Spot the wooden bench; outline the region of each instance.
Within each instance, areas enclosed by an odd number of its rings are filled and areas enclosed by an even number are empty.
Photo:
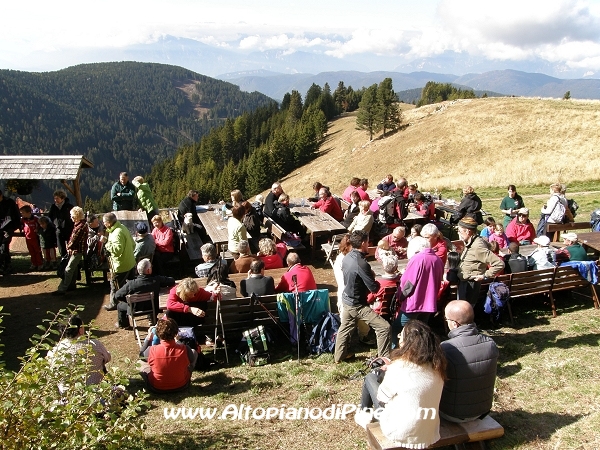
[[[577,229],[584,229],[590,232],[591,228],[590,223],[589,221],[583,222],[559,223],[558,224],[552,223],[546,223],[546,232],[554,232],[553,242],[560,242],[560,236],[561,232],[566,231],[568,232]]]
[[[481,442],[501,437],[504,435],[504,429],[498,422],[488,415],[483,419],[478,419],[470,422],[462,423],[455,423],[447,421],[443,419],[440,420],[440,439],[435,443],[427,448],[437,448],[447,446],[458,446],[466,443]],[[403,449],[398,444],[391,441],[384,436],[381,430],[379,423],[372,423],[367,425],[367,443],[370,449],[375,450],[382,450]]]
[[[285,242],[285,238],[287,231],[273,220],[265,216],[264,220],[264,224],[268,234],[272,236],[276,242]],[[297,246],[286,245],[288,251],[292,251],[305,250],[306,248],[303,244],[299,243]]]

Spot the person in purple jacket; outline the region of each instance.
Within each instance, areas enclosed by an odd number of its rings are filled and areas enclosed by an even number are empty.
[[[411,258],[401,278],[397,293],[397,298],[400,306],[392,326],[392,348],[397,347],[397,337],[406,323],[413,318],[427,323],[431,314],[437,312],[437,298],[444,272],[444,264],[439,256],[431,249],[429,240],[427,240],[424,248]]]

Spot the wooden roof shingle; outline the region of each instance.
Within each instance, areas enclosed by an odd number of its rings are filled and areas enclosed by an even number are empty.
[[[82,155],[45,155],[41,156],[0,156],[0,179],[4,180],[19,179],[42,180],[75,180],[77,179],[81,169],[93,168],[93,164]]]

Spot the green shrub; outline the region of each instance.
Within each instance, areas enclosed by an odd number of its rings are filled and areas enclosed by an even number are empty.
[[[90,360],[79,353],[51,364],[45,357],[47,351],[54,347],[60,336],[56,325],[66,322],[70,316],[83,307],[70,307],[53,314],[44,326],[38,326],[42,331],[42,335],[36,335],[31,339],[32,345],[21,359],[20,369],[16,372],[9,371],[0,363],[0,449],[85,449],[98,448],[103,449],[126,448],[141,438],[143,429],[140,413],[147,406],[145,393],[129,394],[124,388],[129,381],[116,367],[111,367],[100,384],[87,386],[85,382]],[[58,388],[60,382],[70,387],[61,395]]]

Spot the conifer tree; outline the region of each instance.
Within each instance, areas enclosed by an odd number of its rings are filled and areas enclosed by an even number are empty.
[[[373,138],[373,134],[381,130],[382,125],[380,119],[381,115],[380,111],[380,107],[377,100],[377,92],[378,86],[375,84],[366,89],[359,104],[359,110],[356,121],[357,129],[367,130],[371,141]]]
[[[380,120],[384,137],[387,130],[395,130],[399,127],[401,118],[398,103],[398,99],[392,87],[392,78],[386,78],[378,85],[377,96],[377,100],[380,107]]]

